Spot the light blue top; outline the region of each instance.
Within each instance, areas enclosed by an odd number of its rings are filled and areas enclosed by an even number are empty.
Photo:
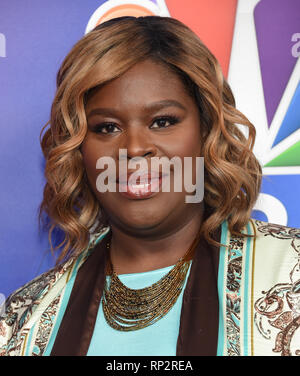
[[[166,315],[154,324],[139,330],[125,332],[116,330],[110,327],[107,323],[103,313],[102,302],[102,298],[100,304],[93,334],[87,355],[90,356],[141,356],[145,355],[150,356],[175,356],[176,352],[177,340],[179,332],[180,318],[183,294],[190,271],[190,265],[183,288],[175,304]],[[151,285],[156,282],[169,272],[173,266],[167,267],[147,272],[126,274],[119,275],[119,278],[123,284],[132,289],[140,289]]]

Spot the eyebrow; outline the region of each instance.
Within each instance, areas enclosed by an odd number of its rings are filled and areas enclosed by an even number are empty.
[[[169,107],[177,107],[181,109],[187,111],[186,107],[176,100],[166,99],[167,100],[163,100],[149,104],[150,105],[143,106],[142,110],[146,112],[148,112],[158,110],[162,108]],[[95,108],[89,112],[87,116],[88,118],[94,115],[100,114],[108,116],[114,116],[119,111],[115,108]]]

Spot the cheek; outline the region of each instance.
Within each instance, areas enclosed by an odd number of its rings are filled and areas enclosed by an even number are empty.
[[[84,140],[81,147],[81,151],[84,165],[86,170],[89,171],[93,168],[95,169],[97,156],[95,154],[95,150],[92,146],[88,140]]]
[[[173,156],[177,156],[181,158],[187,157],[191,157],[200,156],[201,154],[201,146],[200,135],[196,134],[193,132],[186,132],[179,137],[174,140],[173,141],[168,147],[168,154]]]
[[[182,158],[185,157],[192,157],[201,155],[201,143],[200,120],[196,114],[192,111],[190,115],[186,120],[183,127],[180,127],[179,130],[175,136],[172,143],[171,148],[173,148],[173,155],[176,155]]]
[[[100,174],[104,172],[105,178],[105,186],[108,182],[107,178],[111,181],[115,181],[115,168],[107,168],[110,167],[106,164],[102,165],[103,168],[97,168],[97,162],[100,162],[99,159],[105,157],[113,158],[111,154],[113,149],[112,147],[109,148],[105,145],[92,137],[86,137],[82,144],[81,149],[83,164],[86,172],[87,178],[92,189],[98,198],[99,199],[105,194],[97,189],[97,184],[100,184],[98,179]],[[99,179],[102,183],[103,176]]]
[[[190,131],[192,132],[186,132],[180,139],[180,141],[177,140],[172,149],[172,154],[168,154],[173,157],[176,156],[180,158],[181,162],[182,170],[181,174],[175,174],[175,179],[181,179],[182,183],[183,191],[185,190],[184,187],[195,185],[198,180],[199,172],[200,161],[197,161],[197,157],[201,157],[202,153],[201,151],[202,149],[200,137],[199,133]]]
[[[91,140],[88,139],[88,138],[83,141],[81,148],[81,150],[83,161],[84,167],[90,184],[91,184],[94,190],[96,186],[96,180],[98,173],[99,175],[99,170],[96,169],[96,165],[97,161],[101,156],[99,152],[100,149],[94,144],[96,143]]]

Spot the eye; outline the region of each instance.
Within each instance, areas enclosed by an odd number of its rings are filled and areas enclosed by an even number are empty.
[[[178,118],[175,116],[162,116],[160,117],[155,119],[150,128],[158,129],[161,128],[166,128],[179,122],[179,118]]]
[[[100,133],[104,134],[115,133],[119,132],[121,130],[113,123],[100,123],[102,124],[98,124],[93,127],[92,126],[92,131],[96,133]]]

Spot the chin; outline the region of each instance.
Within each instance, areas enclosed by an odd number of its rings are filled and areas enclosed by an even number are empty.
[[[124,216],[119,214],[118,221],[120,225],[129,229],[143,231],[149,231],[158,227],[164,222],[164,219],[169,216],[164,213],[158,212],[160,213],[151,210],[151,212],[134,213],[128,212]]]
[[[174,222],[174,213],[178,213],[178,208],[182,206],[182,198],[177,195],[170,195],[169,192],[167,198],[164,194],[160,194],[147,200],[128,200],[123,198],[120,200],[119,196],[115,195],[110,197],[106,196],[105,199],[99,200],[101,205],[105,211],[110,222],[118,227],[123,228],[123,230],[136,231],[148,233],[155,230],[157,228],[163,229],[170,220]]]
[[[126,210],[120,210],[117,212],[108,209],[109,216],[108,214],[109,221],[116,226],[123,229],[123,231],[135,233],[136,236],[138,231],[142,235],[143,233],[148,234],[156,229],[162,228],[164,223],[169,217],[173,210],[168,211],[166,207],[162,207],[156,208],[154,206],[146,208],[140,208],[132,205],[126,208]]]

